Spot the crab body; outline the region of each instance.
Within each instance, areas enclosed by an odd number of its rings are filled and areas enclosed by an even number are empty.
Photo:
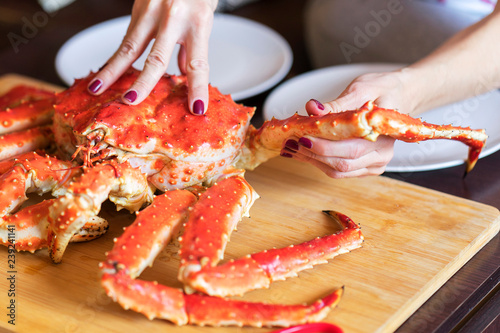
[[[48,247],[53,262],[60,262],[69,242],[98,237],[107,227],[97,216],[103,202],[108,199],[131,212],[139,212],[134,223],[128,227],[101,264],[102,284],[109,296],[126,308],[140,312],[151,319],[157,317],[169,320],[177,324],[283,326],[321,320],[339,302],[342,288],[310,305],[274,305],[231,300],[224,297],[242,294],[249,290],[268,287],[274,280],[282,280],[361,246],[363,237],[358,226],[342,213],[327,212],[343,229],[337,233],[317,238],[304,243],[252,254],[242,258],[219,264],[232,231],[243,216],[247,216],[257,194],[243,177],[245,169],[253,169],[266,160],[279,154],[283,142],[287,137],[309,135],[334,140],[357,138],[375,140],[380,134],[411,142],[432,139],[449,139],[462,141],[470,147],[468,170],[472,168],[487,137],[483,130],[427,124],[392,110],[378,108],[371,102],[356,110],[316,117],[295,116],[284,120],[272,119],[257,130],[249,123],[255,109],[237,104],[213,87],[209,87],[210,98],[208,111],[203,117],[191,115],[187,107],[187,83],[185,77],[164,76],[144,102],[135,107],[119,103],[120,96],[139,75],[132,68],[103,94],[96,97],[87,94],[86,89],[93,75],[79,80],[70,88],[56,96],[52,130],[59,155],[64,160],[77,159],[84,165],[82,173],[76,163],[14,149],[8,151],[7,157],[20,153],[24,154],[0,162],[0,192],[11,193],[12,203],[1,206],[0,239],[6,244],[2,230],[12,223],[23,232],[25,251]],[[181,229],[179,278],[185,285],[184,291],[136,279],[163,248]],[[26,191],[52,192],[56,199],[14,213],[24,200]],[[27,91],[0,98],[0,104],[17,108],[38,98]],[[33,148],[43,148],[51,136],[39,134]],[[32,218],[35,213],[39,222]]]
[[[209,182],[231,167],[240,152],[254,109],[234,103],[230,97],[220,94],[215,87],[210,87],[210,109],[204,117],[194,117],[187,110],[187,86],[185,77],[167,76],[159,82],[149,97],[138,107],[126,105],[119,102],[119,97],[127,85],[134,81],[138,75],[138,71],[129,71],[120,79],[118,83],[95,100],[86,91],[89,79],[80,80],[62,95],[56,107],[54,123],[56,141],[64,152],[70,157],[75,151],[75,147],[80,146],[85,152],[102,159],[114,157],[121,162],[128,160],[133,167],[138,167],[149,176],[149,181],[157,188],[163,191],[195,185]]]

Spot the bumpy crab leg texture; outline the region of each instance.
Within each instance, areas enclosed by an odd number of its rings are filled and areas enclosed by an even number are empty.
[[[56,263],[60,262],[67,246],[74,234],[78,232],[87,222],[99,213],[102,203],[108,198],[117,205],[118,209],[125,208],[131,211],[138,211],[144,204],[152,201],[153,193],[149,186],[145,175],[138,169],[133,168],[127,163],[120,164],[111,162],[100,164],[92,168],[88,168],[80,178],[72,183],[64,195],[60,196],[50,208],[50,221],[49,239],[51,259]]]
[[[13,108],[8,108],[0,112],[0,134],[4,134],[27,129],[33,127],[47,124],[51,122],[54,111],[54,100],[51,98],[33,102],[23,103]]]
[[[55,94],[41,89],[21,85],[15,87],[5,94],[0,97],[0,160],[6,159],[15,155],[30,151],[47,147],[51,141],[51,131],[48,126],[38,127],[51,123],[54,112]]]
[[[186,224],[184,233],[180,240],[181,249],[179,252],[181,259],[179,274],[179,279],[189,286],[191,275],[205,267],[213,267],[223,258],[225,248],[229,240],[231,232],[236,228],[237,224],[243,216],[248,216],[248,212],[253,203],[258,196],[251,186],[241,177],[233,176],[218,182],[201,195],[199,201],[193,210]]]
[[[14,108],[22,104],[35,102],[39,100],[54,99],[55,94],[53,92],[31,86],[19,85],[14,87],[0,97],[0,110],[5,110],[9,108]]]
[[[45,148],[50,145],[52,137],[52,133],[49,126],[42,126],[2,135],[0,135],[0,161],[13,157],[17,155],[36,150]]]
[[[8,237],[10,228],[14,227],[16,239],[15,247],[17,251],[28,251],[33,252],[48,246],[48,239],[49,223],[48,219],[49,213],[49,207],[54,203],[55,199],[45,200],[39,203],[21,210],[17,213],[6,216],[0,221],[0,243],[7,246],[9,244]],[[71,237],[71,242],[78,242],[89,241],[99,237],[107,231],[108,227],[107,221],[99,217],[95,217],[87,221],[84,226]]]
[[[259,303],[252,303],[196,294],[187,295],[180,290],[149,281],[135,280],[147,265],[151,265],[156,256],[175,234],[180,224],[184,221],[196,199],[194,195],[184,190],[177,190],[168,192],[155,198],[153,204],[139,213],[136,220],[115,243],[112,251],[108,252],[107,261],[100,265],[103,273],[102,283],[109,296],[119,303],[126,309],[132,309],[143,314],[151,319],[160,318],[169,320],[178,325],[191,324],[217,326],[223,325],[284,326],[321,320],[338,302],[342,293],[342,288],[310,305],[278,305]],[[228,179],[237,188],[241,186],[240,179]],[[230,188],[222,180],[222,185],[226,189]],[[215,190],[207,195],[216,195]]]
[[[0,196],[2,199],[0,202],[0,216],[4,216],[10,213],[19,207],[27,198],[25,193],[35,192],[41,195],[50,191],[56,194],[77,171],[72,168],[71,162],[65,162],[49,156],[42,156],[36,153],[22,154],[22,158],[16,158],[9,161],[2,162],[1,165],[5,170],[0,177]]]
[[[164,286],[148,281],[134,280],[147,266],[151,265],[157,255],[178,231],[190,208],[196,201],[196,197],[191,192],[184,190],[175,190],[156,197],[152,204],[139,213],[134,223],[126,229],[122,236],[116,239],[113,249],[108,253],[106,261],[100,265],[103,273],[102,283],[109,296],[119,303],[126,309],[130,308],[145,315],[151,319],[156,317],[169,320],[180,325],[187,323],[187,317],[184,298],[182,291]]]
[[[325,263],[336,256],[358,248],[362,245],[363,237],[359,227],[348,216],[328,210],[327,215],[333,218],[340,223],[343,229],[335,234],[317,238],[297,245],[279,249],[273,249],[250,255],[237,260],[232,260],[222,265],[213,267],[206,267],[191,275],[188,283],[192,288],[210,295],[219,296],[240,295],[250,290],[260,288],[267,288],[274,281],[296,276],[298,272],[311,268],[315,265]]]
[[[321,116],[304,116],[296,115],[284,120],[273,119],[267,122],[258,130],[250,131],[245,150],[237,167],[252,169],[269,158],[277,155],[285,139],[293,136],[300,137],[308,135],[333,140],[342,140],[356,138],[363,138],[374,142],[379,135],[384,135],[407,142],[416,142],[437,139],[448,139],[462,142],[470,147],[467,163],[467,172],[473,168],[485,143],[487,136],[484,130],[476,130],[448,125],[436,125],[427,123],[398,112],[394,110],[379,108],[372,102],[368,102],[358,110],[333,113]]]
[[[324,319],[330,310],[336,307],[343,293],[343,288],[340,288],[323,298],[316,301],[311,304],[289,305],[279,305],[264,303],[252,303],[216,297],[200,295],[196,294],[186,295],[186,307],[188,311],[189,319],[189,323],[203,326],[207,325],[212,326],[227,326],[232,325],[236,326],[273,327],[285,327],[307,323],[320,321]]]
[[[26,193],[35,192],[39,194],[50,192],[56,196],[62,194],[70,179],[80,171],[73,168],[71,162],[59,160],[47,155],[43,156],[36,153],[30,152],[9,160],[0,162],[0,208],[0,243],[8,245],[8,226],[15,226],[16,238],[16,250],[34,251],[47,246],[48,220],[48,208],[55,200],[47,200],[40,203],[23,209],[13,214],[27,199]],[[86,222],[84,227],[71,237],[71,241],[78,241],[89,240],[99,236],[105,231],[107,221],[100,219],[93,219]]]

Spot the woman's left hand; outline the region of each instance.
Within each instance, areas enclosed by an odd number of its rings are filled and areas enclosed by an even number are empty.
[[[386,166],[393,156],[393,151],[394,139],[386,136],[380,136],[375,143],[364,139],[354,139],[338,141],[334,141],[307,136],[299,138],[291,138],[286,141],[281,152],[281,156],[293,158],[302,161],[310,163],[317,167],[330,177],[335,178],[341,178],[356,177],[382,174],[385,170]]]
[[[386,136],[381,136],[374,142],[363,139],[355,139],[336,141],[307,136],[302,138],[292,137],[285,141],[281,152],[281,156],[287,157],[310,163],[317,167],[330,177],[335,178],[341,178],[356,177],[382,174],[394,154],[394,139]],[[382,107],[397,108],[403,106],[407,112],[411,107],[401,101],[408,101],[404,94],[404,88],[401,71],[387,73],[365,74],[355,79],[338,98],[330,102],[323,104],[315,100],[310,100],[306,105],[306,110],[309,115],[322,115],[331,112],[341,112],[345,110],[352,110],[362,106],[367,100],[373,100]]]

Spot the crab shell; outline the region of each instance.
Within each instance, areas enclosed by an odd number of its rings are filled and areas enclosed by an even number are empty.
[[[209,86],[209,108],[204,116],[193,116],[189,111],[187,101],[187,81],[185,77],[164,75],[148,97],[138,106],[132,106],[121,103],[121,96],[139,76],[138,70],[130,69],[111,87],[102,94],[96,97],[88,94],[87,87],[94,75],[79,80],[71,87],[59,95],[55,106],[54,127],[55,140],[60,151],[65,155],[73,155],[80,146],[80,157],[87,161],[91,155],[100,158],[115,157],[121,162],[128,160],[132,166],[138,167],[149,176],[149,181],[157,188],[163,191],[204,183],[211,183],[213,178],[232,166],[239,153],[255,109],[235,103],[230,96],[221,94],[216,87]]]

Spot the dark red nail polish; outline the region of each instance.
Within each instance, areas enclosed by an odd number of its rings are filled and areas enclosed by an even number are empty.
[[[136,91],[134,90],[129,90],[124,96],[123,98],[127,100],[128,102],[132,103],[137,99],[138,95]]]
[[[280,156],[288,158],[292,158],[294,156],[291,154],[287,153],[283,151],[280,153]]]
[[[299,148],[298,142],[294,140],[290,139],[286,141],[285,145],[286,147],[295,151],[297,151]]]
[[[202,100],[196,100],[193,104],[193,113],[196,115],[203,115],[204,113],[204,104]]]
[[[325,108],[323,104],[317,100],[315,99],[310,99],[315,102],[317,106],[320,110],[324,110]]]
[[[301,137],[298,141],[299,144],[309,149],[312,148],[313,145],[311,140],[305,137]]]
[[[102,86],[103,83],[102,80],[98,79],[95,79],[89,86],[88,88],[90,92],[95,93],[93,94],[97,93]]]

